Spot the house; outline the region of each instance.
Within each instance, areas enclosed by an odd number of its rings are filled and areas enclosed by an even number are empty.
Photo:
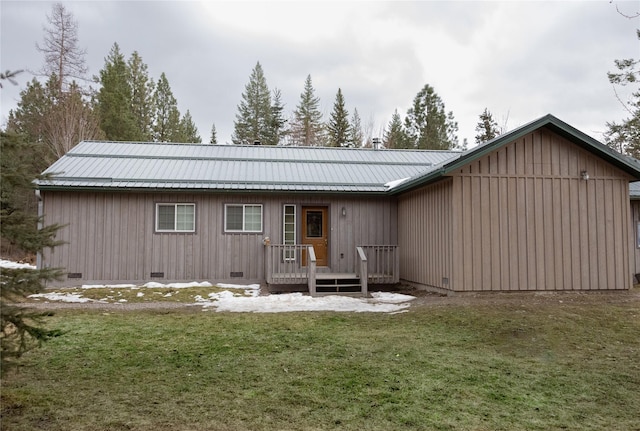
[[[39,266],[63,267],[68,271],[66,283],[88,283],[204,280],[278,285],[307,283],[311,293],[357,290],[366,292],[367,284],[401,283],[448,292],[534,290],[611,290],[631,288],[637,260],[632,219],[629,183],[640,178],[640,163],[619,154],[549,114],[467,152],[112,142],[82,142],[45,171],[51,178],[37,182],[40,207],[46,223],[66,224],[57,237],[67,243],[39,257]]]

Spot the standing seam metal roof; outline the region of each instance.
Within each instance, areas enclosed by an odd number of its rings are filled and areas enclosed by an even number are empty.
[[[351,192],[384,193],[388,188],[385,184],[392,181],[416,176],[445,161],[457,156],[458,152],[448,151],[352,149],[315,147],[291,147],[182,144],[96,141],[83,141],[46,170],[43,174],[50,174],[50,179],[37,181],[40,189],[138,189],[207,190]]]

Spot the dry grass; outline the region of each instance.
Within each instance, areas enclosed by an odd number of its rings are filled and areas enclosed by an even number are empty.
[[[67,334],[30,353],[22,370],[2,382],[2,429],[13,430],[350,430],[640,430],[640,311],[635,304],[551,304],[457,305],[412,308],[408,313],[394,315],[339,313],[235,314],[173,310],[169,312],[110,313],[84,310],[60,311],[49,323]]]

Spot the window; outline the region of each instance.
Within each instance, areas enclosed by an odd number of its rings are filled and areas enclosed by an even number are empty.
[[[233,204],[227,204],[225,207],[225,232],[262,232],[262,205],[250,204],[239,205]]]
[[[637,222],[636,233],[636,244],[637,248],[640,248],[640,221]]]
[[[295,205],[284,205],[283,212],[283,245],[292,245],[296,244],[296,233],[295,229],[296,219],[296,209]],[[289,250],[285,248],[283,252],[283,259],[287,261],[295,261],[295,249]]]
[[[156,206],[156,232],[195,232],[195,204],[159,203]]]

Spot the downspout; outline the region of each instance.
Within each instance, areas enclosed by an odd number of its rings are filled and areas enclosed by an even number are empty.
[[[44,227],[43,214],[43,200],[39,189],[35,189],[35,194],[37,201],[37,212],[38,218],[37,227],[39,231]],[[42,254],[42,250],[38,250],[36,257],[36,265],[37,269],[42,269],[42,262],[43,258]]]

